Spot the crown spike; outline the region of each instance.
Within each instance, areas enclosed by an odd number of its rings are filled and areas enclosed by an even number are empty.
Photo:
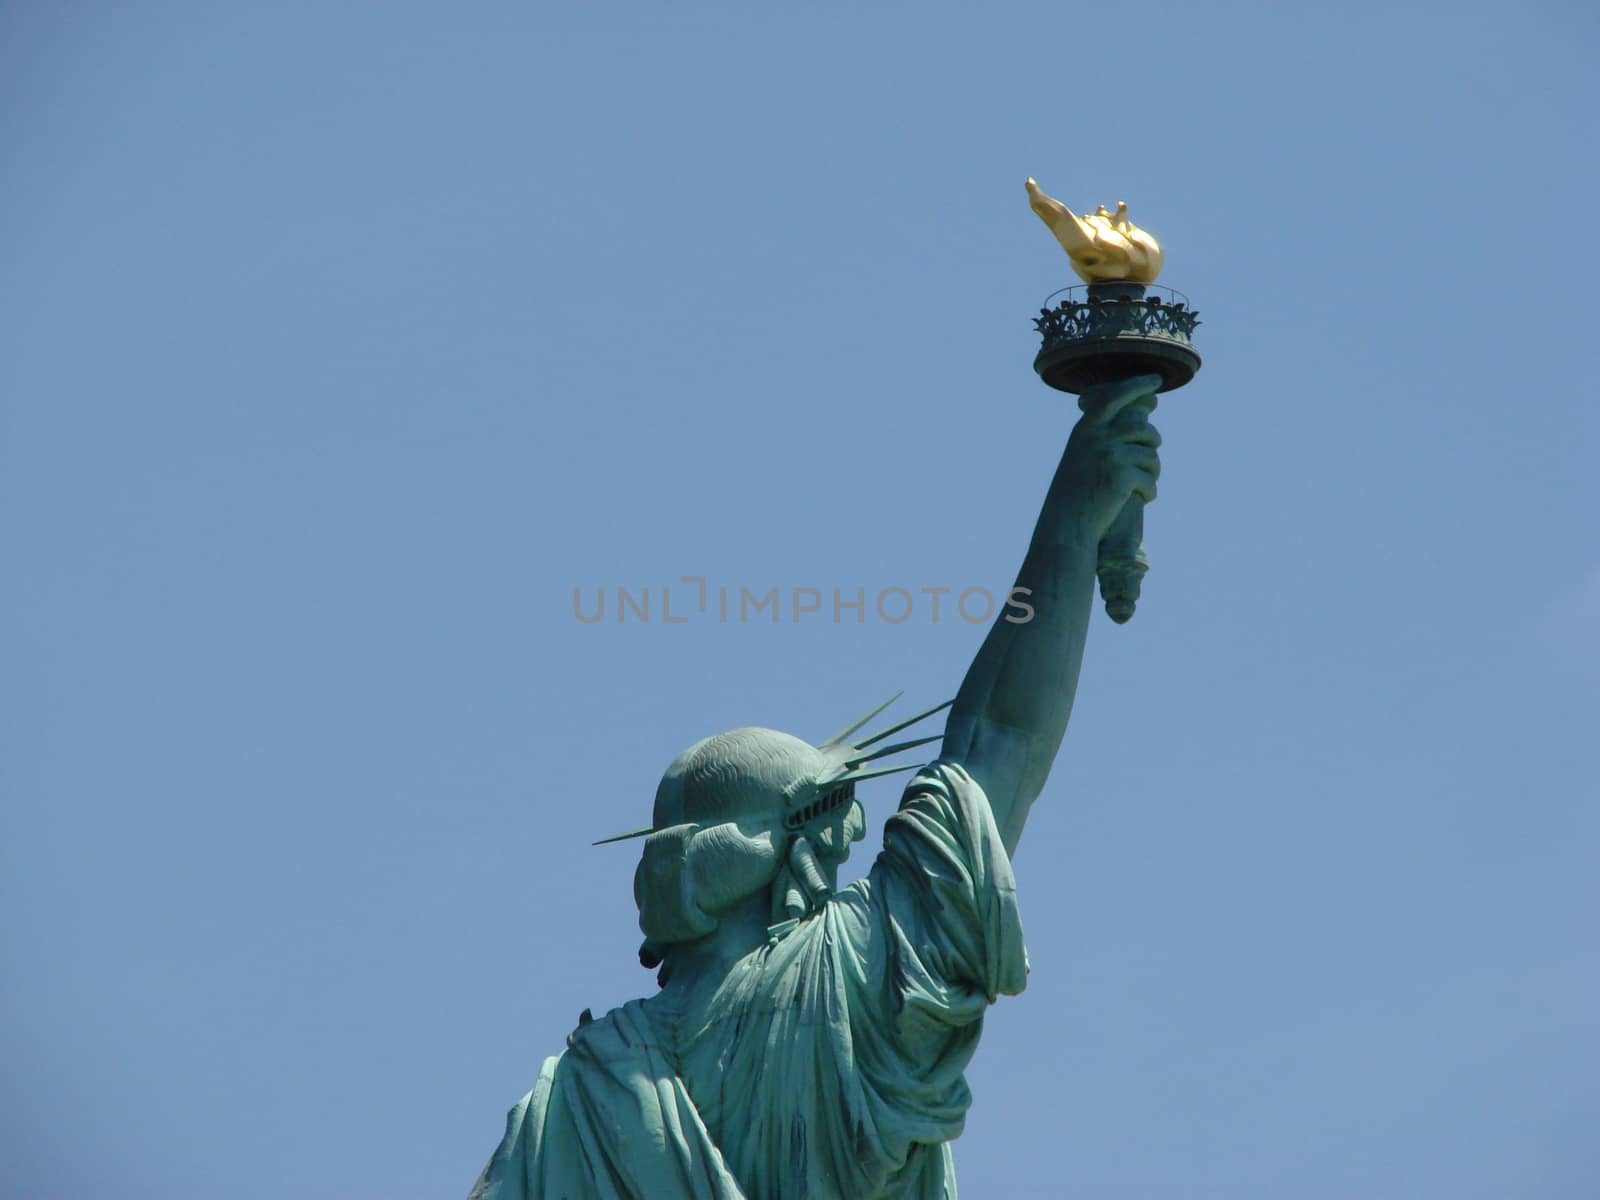
[[[847,765],[853,767],[909,749],[943,739],[944,734],[940,733],[925,737],[892,744],[847,760]]]
[[[953,698],[900,722],[868,737],[855,745],[854,749],[864,749],[908,727],[953,705]]]
[[[818,745],[818,749],[828,749],[842,743],[864,725],[882,712],[905,693],[901,690],[831,737]]]
[[[828,782],[836,786],[845,783],[853,783],[890,774],[921,769],[924,764],[919,762],[864,769],[853,770]]]
[[[591,844],[595,846],[647,836],[655,832],[655,827],[652,825],[639,828],[629,832],[616,835],[598,840]]]

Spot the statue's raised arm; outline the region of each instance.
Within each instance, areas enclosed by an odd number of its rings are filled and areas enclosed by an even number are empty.
[[[1084,414],[1072,432],[1048,492],[1016,582],[1033,614],[1025,621],[1009,610],[997,619],[964,678],[947,723],[941,758],[962,765],[984,788],[1008,853],[1014,852],[1031,806],[1043,787],[1065,731],[1077,684],[1091,610],[1098,544],[1131,496],[1155,500],[1160,436],[1148,420],[1161,377],[1143,376],[1091,389],[1080,398]]]

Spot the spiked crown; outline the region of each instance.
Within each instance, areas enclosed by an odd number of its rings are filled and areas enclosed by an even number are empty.
[[[740,815],[770,816],[773,797],[781,798],[783,827],[796,832],[811,821],[853,800],[857,782],[918,768],[922,761],[873,767],[878,760],[940,739],[941,733],[880,746],[886,739],[951,706],[950,700],[853,742],[854,735],[904,694],[897,693],[827,739],[814,745],[779,731],[751,727],[731,730],[700,741],[679,755],[668,768],[657,790],[651,825],[596,841],[596,845],[648,836],[682,823],[737,819]]]

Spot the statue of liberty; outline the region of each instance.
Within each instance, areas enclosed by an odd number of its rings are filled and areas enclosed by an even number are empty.
[[[1016,579],[1033,611],[1029,620],[1006,610],[994,623],[952,701],[937,756],[912,778],[884,831],[882,852],[864,879],[838,890],[836,873],[866,825],[856,783],[889,770],[876,760],[941,739],[887,740],[948,705],[859,737],[881,707],[818,745],[770,729],[740,728],[700,740],[671,762],[656,792],[651,825],[626,836],[645,838],[634,884],[646,967],[659,968],[657,993],[580,1024],[509,1117],[505,1133],[469,1200],[930,1200],[957,1195],[951,1150],[971,1101],[964,1077],[990,1003],[1023,990],[1028,970],[1011,859],[1061,742],[1073,702],[1090,616],[1098,546],[1124,507],[1155,499],[1160,438],[1148,419],[1161,378],[1143,376],[1088,389]]]
[[[1201,365],[1189,335],[1198,321],[1185,298],[1145,296],[1163,262],[1161,247],[1118,206],[1081,218],[1028,180],[1029,201],[1089,289],[1034,320],[1045,342],[1033,366],[1049,386],[1076,394],[1084,415],[1073,428],[1015,580],[1026,617],[1005,606],[953,699],[875,733],[858,734],[886,704],[816,745],[774,730],[736,729],[697,742],[666,766],[648,826],[612,839],[645,837],[634,881],[645,968],[659,968],[657,993],[592,1019],[588,1012],[507,1119],[505,1133],[468,1200],[955,1200],[951,1151],[972,1100],[964,1077],[990,1004],[1022,991],[1028,974],[1011,859],[1068,727],[1097,575],[1113,621],[1130,619],[1147,564],[1140,544],[1144,503],[1155,500],[1160,436],[1149,423],[1157,392],[1183,386]],[[838,868],[867,828],[855,784],[895,770],[918,770],[883,830],[883,849],[863,880],[838,889]],[[933,763],[881,766],[877,760],[941,741]],[[945,734],[889,740],[947,708]]]

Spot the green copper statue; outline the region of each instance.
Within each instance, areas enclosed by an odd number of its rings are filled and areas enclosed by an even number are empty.
[[[1071,433],[1016,580],[1029,599],[1031,619],[1006,611],[994,624],[952,701],[871,735],[856,736],[883,706],[818,745],[770,729],[740,728],[699,741],[672,761],[657,789],[651,825],[616,838],[645,838],[634,880],[646,967],[659,968],[657,994],[580,1023],[520,1103],[468,1200],[940,1200],[957,1194],[949,1142],[961,1133],[970,1096],[964,1077],[990,1003],[1023,990],[1028,969],[1010,860],[1063,737],[1076,690],[1098,569],[1112,619],[1128,619],[1145,565],[1139,539],[1142,505],[1155,499],[1160,437],[1148,421],[1158,392],[1183,384],[1200,363],[1187,341],[1194,317],[1143,295],[1162,262],[1159,246],[1118,211],[1080,219],[1029,182],[1030,200],[1092,288],[1088,299],[1042,313],[1045,346],[1035,366],[1049,385],[1079,394],[1083,415]],[[837,871],[866,828],[857,783],[905,767],[872,764],[940,738],[887,739],[949,706],[938,757],[914,775],[884,832],[884,849],[864,879],[838,890]]]
[[[471,1200],[930,1200],[956,1195],[950,1143],[961,1132],[970,1096],[962,1074],[977,1045],[985,1009],[998,995],[1022,992],[1028,970],[1010,860],[1060,744],[1072,705],[1092,606],[1099,544],[1130,498],[1155,499],[1159,437],[1147,419],[1160,378],[1146,375],[1087,392],[1016,581],[1031,592],[1032,620],[997,619],[953,700],[938,757],[912,779],[867,878],[836,891],[836,872],[866,824],[855,784],[885,770],[871,760],[933,739],[878,746],[908,720],[873,738],[851,739],[868,717],[818,746],[773,730],[741,728],[700,741],[672,762],[658,788],[635,879],[645,965],[659,968],[659,992],[579,1025],[509,1117],[506,1133],[471,1193]]]

